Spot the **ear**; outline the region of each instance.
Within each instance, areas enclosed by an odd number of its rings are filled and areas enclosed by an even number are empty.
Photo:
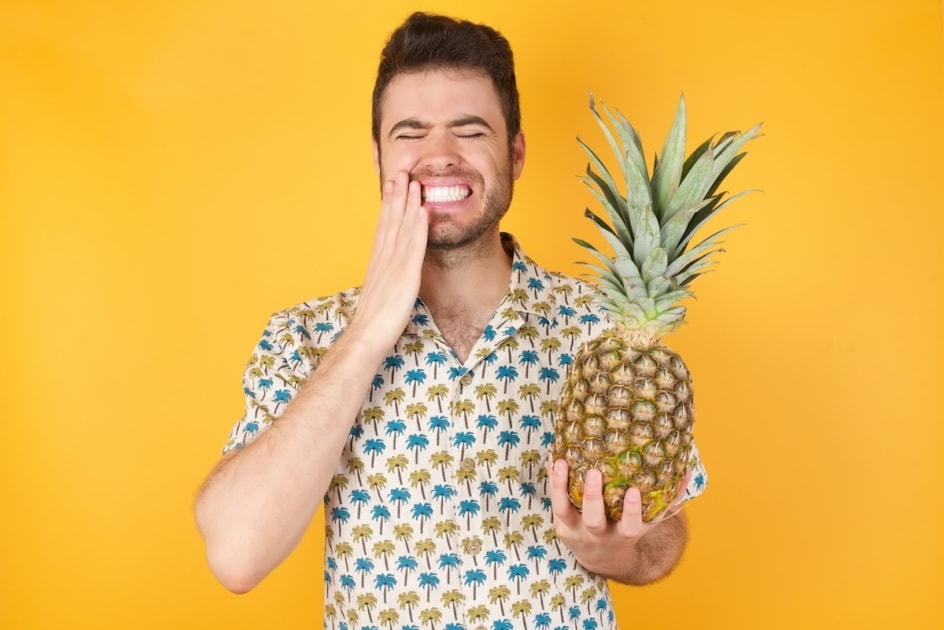
[[[380,149],[377,140],[372,140],[373,161],[374,161],[375,170],[379,177],[381,172],[380,163]]]
[[[516,181],[520,176],[524,166],[526,149],[525,135],[523,131],[519,131],[512,145],[512,167],[513,177]]]

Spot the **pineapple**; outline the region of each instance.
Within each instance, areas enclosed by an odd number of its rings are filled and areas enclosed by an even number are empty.
[[[650,179],[639,136],[623,115],[601,104],[602,116],[591,95],[589,106],[615,154],[626,189],[625,198],[599,156],[578,138],[590,161],[583,181],[606,210],[609,222],[588,209],[584,214],[592,220],[614,252],[612,258],[582,239],[573,239],[601,261],[602,265],[583,263],[595,271],[601,289],[597,303],[611,315],[614,326],[579,348],[562,389],[556,421],[552,458],[565,458],[570,468],[568,488],[570,500],[579,509],[582,505],[585,474],[595,467],[602,472],[606,516],[617,521],[622,516],[623,496],[630,486],[640,489],[644,522],[651,522],[671,504],[690,465],[694,416],[692,379],[682,358],[660,340],[684,322],[685,308],[678,302],[693,295],[690,285],[712,262],[712,254],[721,251],[719,237],[735,227],[724,228],[692,246],[693,236],[711,216],[748,191],[727,198],[716,189],[745,154],[738,151],[759,132],[760,124],[744,133],[730,132],[707,140],[685,159],[686,112],[684,97],[680,98],[674,121],[660,156],[656,156]]]

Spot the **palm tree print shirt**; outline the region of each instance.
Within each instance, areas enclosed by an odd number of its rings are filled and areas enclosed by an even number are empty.
[[[509,234],[502,237],[513,259],[510,288],[464,364],[458,362],[420,299],[405,332],[377,370],[372,387],[354,423],[325,500],[325,629],[388,629],[588,630],[617,628],[607,581],[586,571],[554,534],[545,466],[562,380],[577,348],[609,327],[607,316],[593,303],[593,285],[545,270],[528,258]],[[359,297],[356,288],[280,311],[271,318],[245,372],[246,415],[233,430],[225,450],[245,446],[277,419],[350,319]],[[701,493],[706,477],[696,454],[689,496]]]

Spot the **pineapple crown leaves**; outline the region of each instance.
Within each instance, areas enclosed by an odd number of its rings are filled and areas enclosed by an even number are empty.
[[[720,237],[737,226],[727,227],[692,245],[693,236],[716,213],[751,190],[725,198],[726,192],[717,192],[719,186],[746,154],[740,151],[748,141],[759,136],[760,123],[744,133],[732,131],[707,139],[685,158],[686,114],[684,96],[680,97],[674,120],[660,155],[655,156],[651,179],[645,160],[641,141],[636,131],[619,110],[612,111],[604,104],[598,109],[591,93],[590,107],[618,163],[625,196],[613,175],[597,154],[578,137],[578,142],[589,157],[586,175],[582,180],[606,211],[606,219],[587,209],[584,213],[597,227],[614,253],[609,257],[586,241],[574,238],[575,242],[597,257],[602,264],[581,263],[595,271],[602,289],[601,304],[615,316],[631,327],[647,329],[658,335],[673,330],[684,321],[685,310],[678,302],[693,295],[690,283],[716,261],[710,259],[714,253],[722,251]]]

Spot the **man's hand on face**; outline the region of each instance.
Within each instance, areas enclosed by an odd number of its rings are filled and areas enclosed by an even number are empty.
[[[350,327],[357,327],[373,341],[386,347],[392,347],[407,324],[419,291],[422,265],[425,256],[428,231],[428,216],[422,205],[420,182],[410,182],[407,171],[399,171],[383,183],[382,192],[383,198],[371,256],[355,314]]]

